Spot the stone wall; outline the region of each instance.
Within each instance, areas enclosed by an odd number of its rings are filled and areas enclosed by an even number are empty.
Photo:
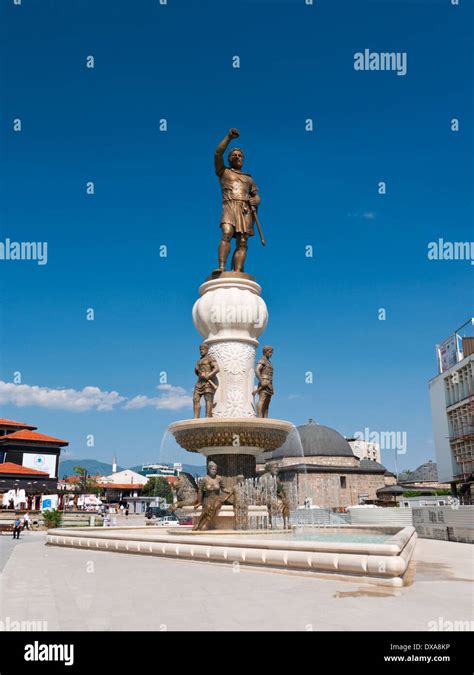
[[[313,504],[323,508],[347,507],[359,504],[359,496],[364,495],[369,499],[377,499],[376,491],[385,485],[383,474],[369,474],[309,473],[293,473],[286,478],[292,482],[296,481],[300,505],[306,497],[311,498]],[[341,487],[340,476],[346,477],[346,487]]]

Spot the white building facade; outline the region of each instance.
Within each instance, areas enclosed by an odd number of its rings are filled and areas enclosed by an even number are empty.
[[[437,460],[438,478],[439,482],[462,483],[474,470],[474,353],[471,353],[472,343],[462,338],[464,349],[458,352],[458,356],[440,367],[441,372],[429,382],[429,388],[434,439]]]
[[[100,483],[128,484],[132,484],[143,485],[148,482],[148,478],[136,472],[129,469],[126,469],[98,479],[99,484]]]
[[[376,462],[381,463],[381,459],[380,446],[378,443],[370,442],[363,440],[355,438],[348,438],[347,440],[356,457],[359,457],[359,459],[368,459]]]

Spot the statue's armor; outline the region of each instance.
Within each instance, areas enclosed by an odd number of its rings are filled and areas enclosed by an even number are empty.
[[[196,369],[200,376],[207,376],[216,368],[216,363],[212,356],[205,356],[198,361],[196,365]],[[210,393],[214,393],[215,389],[212,385],[210,381],[204,380],[199,379],[195,386],[194,391],[195,395],[201,395]]]
[[[234,233],[245,233],[249,236],[254,236],[253,219],[253,215],[248,200],[250,196],[257,196],[257,187],[252,177],[248,174],[226,167],[220,172],[219,177],[222,193],[222,207],[221,224],[226,223],[234,226]]]

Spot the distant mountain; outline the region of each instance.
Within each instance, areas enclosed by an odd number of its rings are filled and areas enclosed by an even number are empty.
[[[193,475],[205,476],[206,472],[206,464],[200,465],[183,464],[183,471],[190,473]]]
[[[59,466],[58,477],[62,479],[64,477],[75,475],[74,466],[81,466],[85,468],[90,475],[110,475],[112,472],[112,465],[93,459],[76,459],[72,460],[66,459],[68,460],[61,460]],[[117,467],[118,472],[119,471],[123,470],[122,467]]]
[[[74,470],[74,466],[81,466],[85,468],[90,475],[102,475],[106,476],[112,474],[112,465],[93,459],[76,459],[72,460],[68,459],[60,461],[58,476],[60,478],[71,476],[77,474]],[[206,471],[205,465],[199,465],[183,464],[183,470],[192,474],[201,476],[205,475]],[[131,467],[127,467],[131,470],[143,475],[142,464]],[[125,467],[117,466],[117,471],[122,471]]]

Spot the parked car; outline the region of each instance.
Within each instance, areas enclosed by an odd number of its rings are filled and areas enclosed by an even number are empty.
[[[161,518],[167,515],[169,515],[167,511],[159,507],[153,506],[152,506],[147,509],[145,513],[145,517],[149,519]]]
[[[179,524],[182,526],[191,526],[193,525],[193,521],[192,517],[187,517],[179,519]]]
[[[165,527],[169,527],[180,526],[180,522],[176,516],[172,515],[168,515],[158,519],[157,524],[159,526]]]

